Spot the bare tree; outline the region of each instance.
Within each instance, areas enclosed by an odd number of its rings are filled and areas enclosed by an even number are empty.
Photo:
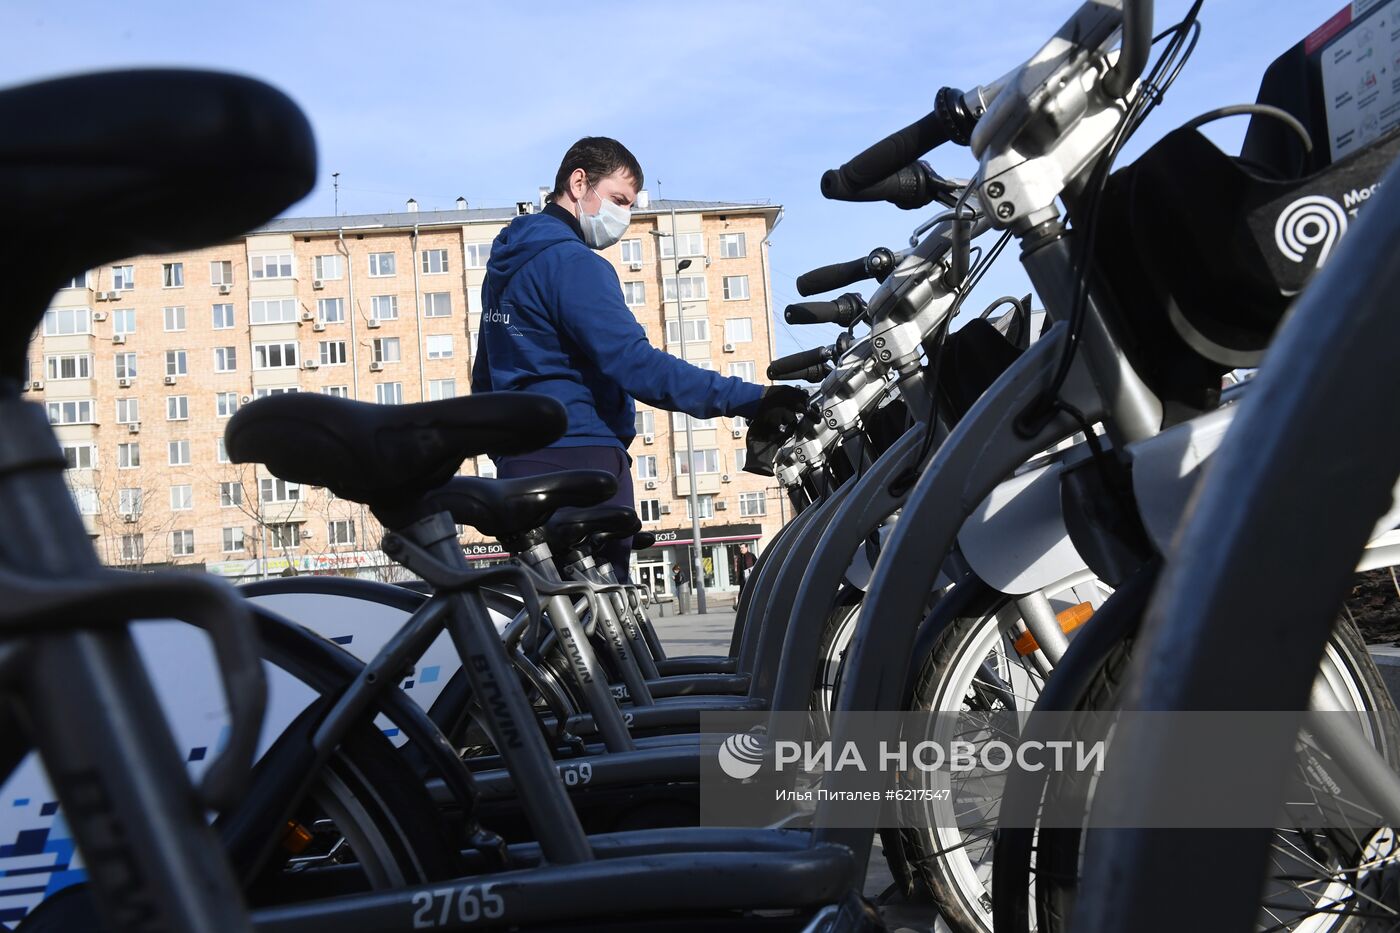
[[[137,571],[146,569],[153,562],[148,559],[153,543],[167,538],[177,518],[168,508],[163,510],[156,505],[157,488],[138,482],[142,474],[138,470],[127,473],[109,469],[93,470],[93,488],[97,507],[94,524],[99,533],[97,543],[98,556],[106,565]],[[173,555],[168,563],[180,563]]]

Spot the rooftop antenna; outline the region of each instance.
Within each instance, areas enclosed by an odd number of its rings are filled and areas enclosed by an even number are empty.
[[[335,216],[339,216],[338,201],[338,192],[339,184],[338,180],[340,175],[339,171],[332,173],[334,193],[334,208]]]

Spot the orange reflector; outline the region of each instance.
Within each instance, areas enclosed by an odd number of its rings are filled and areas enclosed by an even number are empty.
[[[1057,613],[1056,617],[1061,629],[1067,634],[1073,631],[1082,625],[1092,617],[1094,611],[1092,605],[1088,602],[1082,602]],[[1018,637],[1013,644],[1014,648],[1018,655],[1025,656],[1035,652],[1040,647],[1031,632],[1027,631]]]
[[[282,847],[294,855],[298,855],[306,849],[313,839],[312,833],[305,827],[294,821],[287,821],[287,831],[281,842]]]

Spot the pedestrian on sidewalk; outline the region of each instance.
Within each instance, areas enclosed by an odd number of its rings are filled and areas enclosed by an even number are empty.
[[[673,592],[677,600],[679,614],[686,614],[690,613],[690,587],[691,575],[689,569],[682,560],[673,564],[672,575]]]

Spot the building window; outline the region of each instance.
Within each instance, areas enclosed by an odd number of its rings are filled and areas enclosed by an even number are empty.
[[[739,514],[744,517],[755,516],[762,516],[766,514],[766,497],[763,491],[745,492],[739,494]]]
[[[193,502],[192,485],[186,484],[170,486],[170,508],[174,511],[189,510],[193,509]]]
[[[65,281],[61,287],[65,289],[72,288],[88,288],[88,273],[82,273]]]
[[[113,290],[117,291],[134,289],[134,266],[130,265],[112,266],[112,274]]]
[[[90,319],[90,311],[84,307],[76,309],[60,309],[46,311],[44,316],[43,331],[45,336],[57,336],[77,334],[87,334],[91,332]]]
[[[705,300],[707,296],[706,278],[702,275],[697,276],[679,276],[679,282],[682,300],[686,301]],[[666,301],[675,301],[677,280],[676,276],[666,276],[664,280],[664,293]]]
[[[424,298],[424,308],[423,312],[425,317],[450,317],[452,313],[451,294],[447,292],[425,293]]]
[[[114,357],[116,379],[134,379],[137,374],[137,354],[133,352],[116,353]]]
[[[287,323],[297,322],[297,302],[293,299],[279,299],[277,300],[258,300],[250,301],[250,324]]]
[[[144,535],[138,534],[122,534],[120,542],[120,554],[122,560],[136,562],[143,560],[145,547],[144,542]]]
[[[222,549],[224,553],[238,553],[245,551],[245,533],[243,527],[224,527],[222,531]]]
[[[183,262],[174,262],[162,264],[162,283],[165,288],[184,287],[183,274]]]
[[[344,398],[349,398],[349,387],[346,385],[336,385],[334,386],[327,386],[323,389],[323,393],[333,397]]]
[[[291,394],[299,391],[297,387],[261,387],[254,390],[255,399],[261,399],[266,397],[284,394]]]
[[[214,371],[222,373],[235,371],[237,366],[237,346],[214,347]]]
[[[235,326],[234,307],[231,303],[221,303],[212,305],[212,326],[214,330],[230,329]]]
[[[210,282],[211,286],[233,285],[233,261],[210,261]]]
[[[448,249],[432,249],[421,251],[421,271],[425,274],[437,274],[449,272]]]
[[[443,359],[452,358],[454,351],[454,340],[452,334],[436,334],[426,336],[427,359]]]
[[[239,405],[237,392],[221,392],[216,394],[216,416],[222,418],[232,416],[236,411]]]
[[[397,295],[372,296],[371,305],[372,319],[377,321],[394,320],[398,319],[398,308]]]
[[[655,434],[655,413],[651,410],[641,410],[636,412],[634,422],[637,435]]]
[[[187,354],[185,350],[171,350],[165,352],[165,368],[167,376],[182,376],[187,375]]]
[[[677,475],[689,475],[692,462],[698,475],[719,473],[719,449],[696,449],[688,461],[684,451],[676,453]]]
[[[91,445],[63,445],[62,449],[65,459],[66,469],[92,469],[95,461],[95,447]]]
[[[119,309],[111,312],[114,334],[130,334],[136,331],[135,309]]]
[[[710,340],[708,319],[692,317],[685,320],[685,339],[686,343],[707,342]],[[667,320],[666,325],[666,340],[668,344],[679,342],[680,334],[680,322],[676,320]]]
[[[328,522],[328,543],[333,546],[353,545],[356,543],[355,526],[353,520],[334,520]]]
[[[716,425],[715,418],[695,418],[679,412],[671,412],[672,432],[685,432],[687,419],[689,419],[692,430],[704,430],[713,429]]]
[[[747,450],[743,448],[739,448],[734,451],[735,472],[742,472],[746,464]]]
[[[345,319],[344,304],[344,298],[324,298],[317,300],[317,319],[323,323],[343,323]]]
[[[122,515],[131,516],[137,516],[141,514],[143,507],[143,496],[142,489],[129,487],[119,489],[118,496],[118,510]]]
[[[313,278],[323,280],[340,280],[343,276],[342,256],[335,254],[326,254],[314,257],[313,269],[314,273]]]
[[[639,238],[632,239],[625,239],[620,241],[621,255],[621,261],[625,263],[643,263],[642,246],[642,240]]]
[[[491,243],[468,243],[466,247],[467,264],[468,268],[486,268],[491,252]]]
[[[64,354],[46,357],[46,378],[55,381],[62,380],[85,379],[91,378],[91,370],[92,358],[91,354]]]
[[[298,345],[294,342],[280,342],[276,343],[258,343],[253,345],[254,369],[260,370],[280,368],[295,368],[298,364]]]
[[[194,530],[175,530],[170,533],[170,548],[172,557],[192,556],[194,552]]]
[[[654,479],[658,478],[658,458],[654,455],[645,455],[636,457],[636,463],[637,475],[639,479]]]
[[[734,344],[752,342],[752,319],[748,318],[740,319],[726,319],[724,324],[725,342]]]
[[[659,499],[646,499],[638,501],[638,513],[639,517],[642,522],[659,522],[661,517]]]
[[[243,490],[240,482],[220,482],[220,504],[221,508],[241,507],[243,500]]]
[[[219,464],[227,464],[231,462],[227,452],[226,445],[223,437],[216,438],[216,459]]]
[[[56,425],[69,424],[86,424],[93,423],[93,400],[70,400],[64,401],[47,402],[47,409],[48,417],[51,423]]]
[[[709,519],[714,517],[714,496],[709,494],[705,494],[696,496],[696,503],[698,507],[698,517],[702,519]],[[690,504],[690,500],[687,496],[686,500],[687,518],[692,517]]]
[[[400,362],[400,345],[399,338],[373,338],[372,343],[372,358],[375,363]]]
[[[747,275],[738,275],[736,276],[724,276],[722,283],[724,300],[746,300],[750,298]]]
[[[168,445],[168,461],[170,466],[182,466],[189,465],[191,461],[190,451],[191,447],[189,439],[170,441]]]
[[[403,403],[402,383],[393,382],[376,384],[376,400],[378,404],[388,404],[397,405]]]
[[[179,421],[188,420],[189,416],[188,400],[188,396],[167,396],[167,421]]]
[[[494,463],[488,456],[480,456],[475,459],[476,476],[487,478],[495,478],[498,474]]]
[[[250,275],[252,279],[287,279],[293,277],[293,258],[291,254],[265,254],[252,256],[250,260]]]
[[[345,341],[323,341],[319,342],[319,363],[325,366],[344,365],[347,361],[347,350]]]
[[[73,496],[76,507],[81,515],[95,515],[99,513],[97,491],[94,487],[75,485],[70,487],[70,491]]]
[[[268,534],[269,543],[271,547],[281,549],[296,547],[300,541],[300,525],[296,523],[271,523],[266,526]]]
[[[468,315],[478,315],[482,312],[481,295],[481,290],[480,286],[469,286],[467,289]]]
[[[132,469],[140,467],[140,450],[139,443],[122,443],[117,445],[117,465],[119,469]]]
[[[743,258],[746,254],[746,238],[743,232],[737,233],[724,233],[719,235],[719,250],[721,258]]]
[[[428,400],[436,400],[447,399],[456,397],[456,379],[440,379],[438,380],[430,380],[428,386]]]
[[[386,277],[395,275],[396,267],[395,254],[390,252],[369,253],[369,276],[374,277]]]
[[[259,485],[260,501],[264,503],[279,503],[300,501],[300,485],[293,482],[288,482],[280,478],[267,477],[259,479]]]
[[[676,235],[680,247],[679,256],[684,257],[697,257],[703,255],[703,237],[701,233],[696,232],[692,233],[680,233]],[[675,257],[675,252],[671,235],[660,236],[660,254],[663,259],[669,259]]]
[[[750,382],[756,382],[756,364],[751,361],[729,363],[729,375]]]
[[[625,303],[630,306],[640,306],[645,304],[645,282],[625,282],[623,285],[623,292]]]
[[[139,400],[134,398],[116,399],[116,422],[120,424],[126,424],[139,423]]]

